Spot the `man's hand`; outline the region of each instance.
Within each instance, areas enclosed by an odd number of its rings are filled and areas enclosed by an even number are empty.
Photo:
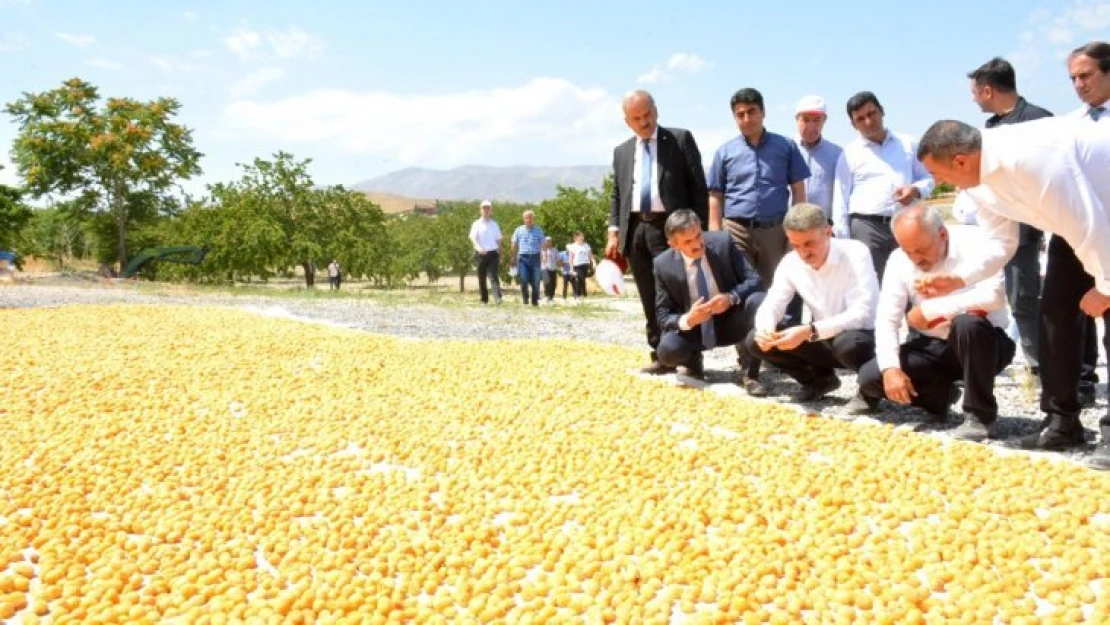
[[[919,331],[924,331],[930,328],[929,322],[925,317],[920,307],[921,306],[913,306],[906,316],[907,323],[909,327]]]
[[[731,297],[726,293],[720,293],[712,298],[709,303],[712,314],[715,315],[722,314],[731,308]]]
[[[915,281],[915,288],[921,296],[927,299],[932,298],[945,296],[951,293],[967,286],[963,279],[958,276],[950,274],[940,274],[942,275],[927,276],[920,278]]]
[[[910,404],[912,400],[917,394],[909,377],[899,368],[890,368],[882,371],[882,376],[885,393],[888,399],[900,404]]]
[[[812,333],[809,325],[799,325],[787,329],[779,333],[779,337],[774,344],[775,348],[785,351],[790,351],[796,348],[810,337]]]
[[[611,257],[618,253],[619,242],[618,241],[618,232],[609,231],[605,251],[605,257]]]
[[[779,337],[779,333],[775,331],[757,331],[754,339],[757,346],[766,353],[775,349],[775,343]]]
[[[907,206],[916,199],[920,198],[920,192],[918,188],[912,185],[905,185],[896,188],[893,192],[893,198],[903,206]]]
[[[699,298],[693,304],[687,314],[687,323],[691,328],[699,326],[702,323],[711,318],[713,314],[711,301],[707,302],[704,298]]]
[[[1079,305],[1082,311],[1088,316],[1097,318],[1103,316],[1110,307],[1110,296],[1103,295],[1095,288],[1091,288],[1082,297]]]

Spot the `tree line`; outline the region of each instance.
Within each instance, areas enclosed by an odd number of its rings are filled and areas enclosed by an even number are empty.
[[[76,77],[49,91],[26,94],[3,109],[19,126],[10,154],[22,185],[18,188],[0,185],[0,249],[15,249],[18,261],[27,256],[45,259],[62,268],[78,258],[121,267],[142,248],[191,245],[208,250],[200,266],[153,263],[143,271],[148,278],[232,284],[294,275],[299,268],[311,286],[315,269],[322,269],[332,258],[339,260],[345,276],[388,288],[457,275],[462,289],[466,275],[474,270],[474,253],[468,238],[470,224],[478,215],[478,201],[438,201],[436,215],[412,214],[387,215],[362,193],[339,186],[318,186],[309,173],[310,162],[283,151],[239,165],[240,178],[208,185],[202,198],[183,193],[179,184],[201,174],[202,155],[193,145],[192,131],[175,121],[182,107],[173,97],[142,101],[126,98],[102,98],[96,87]],[[535,210],[537,221],[561,249],[578,230],[596,250],[604,245],[611,180],[597,189],[558,188],[555,197],[538,204],[497,203],[493,214],[505,233],[505,251],[524,210]]]

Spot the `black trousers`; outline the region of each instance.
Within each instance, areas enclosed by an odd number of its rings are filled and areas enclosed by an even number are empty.
[[[502,296],[498,277],[499,257],[499,252],[493,251],[477,255],[477,270],[479,286],[480,300],[484,303],[488,302],[489,289],[487,286],[487,280],[491,281],[495,300],[500,301]]]
[[[1014,255],[1004,268],[1006,294],[1020,335],[1021,347],[1028,365],[1035,368],[1039,366],[1037,347],[1038,325],[1038,311],[1042,285],[1040,273],[1040,237],[1020,242]]]
[[[765,296],[765,292],[755,292],[743,304],[732,308],[724,313],[713,318],[717,347],[735,345],[738,355],[738,360],[745,375],[753,378],[758,376],[760,364],[758,360],[750,358],[743,345],[744,339],[751,331],[756,313]],[[694,363],[705,349],[701,339],[701,329],[699,325],[688,331],[669,331],[663,334],[656,351],[659,362],[670,367],[688,366]]]
[[[565,301],[567,298],[568,287],[572,287],[572,284],[576,279],[573,273],[562,273],[562,297]]]
[[[652,349],[652,361],[657,359],[656,350],[662,337],[656,316],[655,301],[655,285],[653,267],[654,258],[669,248],[663,230],[665,216],[660,214],[650,221],[643,221],[635,215],[630,215],[630,222],[628,227],[633,229],[630,238],[630,246],[626,256],[630,266],[645,316],[645,327],[648,344]]]
[[[1041,303],[1041,322],[1038,343],[1041,361],[1040,376],[1042,386],[1041,409],[1046,413],[1048,428],[1065,434],[1080,430],[1078,388],[1084,355],[1084,340],[1088,332],[1088,317],[1077,307],[1081,298],[1094,284],[1093,278],[1086,273],[1071,247],[1062,237],[1053,236],[1048,247],[1048,258]],[[1100,420],[1101,429],[1110,428],[1110,413]],[[1110,331],[1104,337],[1104,345],[1110,354]],[[1110,325],[1110,312],[1102,318]]]
[[[755,331],[751,330],[744,342],[745,348],[753,358],[772,363],[801,384],[808,384],[816,380],[833,375],[838,367],[857,371],[868,361],[874,357],[874,335],[872,330],[850,330],[842,332],[831,338],[814,342],[805,341],[791,351],[774,350],[764,351],[755,343]]]
[[[556,290],[557,270],[544,269],[542,272],[542,277],[544,292],[544,297],[549,300],[553,299]]]
[[[865,244],[871,252],[874,268],[880,285],[890,253],[898,246],[891,229],[889,217],[869,216],[852,214],[849,218],[850,237]]]
[[[912,332],[907,342],[900,346],[900,367],[909,377],[917,394],[911,403],[935,415],[946,415],[948,407],[950,391],[955,381],[962,380],[964,384],[963,411],[974,415],[988,425],[997,418],[998,408],[994,393],[995,377],[1011,363],[1016,351],[1016,345],[1003,330],[995,327],[986,318],[974,315],[959,315],[953,319],[948,339],[944,340]],[[860,391],[865,397],[885,398],[882,374],[875,359],[863,365],[858,377]]]
[[[574,265],[575,279],[575,285],[574,292],[575,296],[583,298],[587,296],[587,279],[590,268],[590,264]]]

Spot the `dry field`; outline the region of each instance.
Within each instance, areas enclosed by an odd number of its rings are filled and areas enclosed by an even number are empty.
[[[625,373],[643,359],[638,350],[555,340],[479,342],[398,339],[208,307],[74,306],[0,311],[0,424],[0,617],[20,622],[413,622],[596,623],[845,622],[1096,622],[1110,615],[1110,474],[883,427],[866,427],[637,378]],[[550,368],[576,349],[575,367]]]

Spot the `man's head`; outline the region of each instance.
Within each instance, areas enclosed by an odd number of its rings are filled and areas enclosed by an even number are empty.
[[[552,237],[549,236],[544,239],[542,246],[544,249],[548,249],[552,247],[553,245],[553,241]]]
[[[819,269],[823,266],[827,259],[830,247],[831,229],[828,224],[827,217],[819,206],[809,203],[802,203],[792,206],[786,213],[783,224],[786,236],[793,248],[804,262],[814,269]]]
[[[580,231],[576,231],[573,236],[575,243],[580,244],[584,243],[585,238],[584,237],[584,233]]]
[[[533,227],[535,216],[533,210],[525,210],[522,216],[524,225],[529,228]]]
[[[818,96],[805,96],[797,103],[795,119],[798,125],[798,133],[803,143],[811,146],[820,140],[827,118],[826,105],[824,99]]]
[[[874,94],[869,91],[862,91],[854,95],[847,101],[846,110],[852,125],[864,138],[876,143],[881,143],[886,137],[886,131],[884,123],[884,109]]]
[[[1069,57],[1068,62],[1069,75],[1077,95],[1083,102],[1092,107],[1110,105],[1110,43],[1102,41],[1089,43],[1074,50]]]
[[[763,133],[764,111],[764,104],[762,95],[754,88],[743,88],[734,93],[730,100],[730,106],[733,116],[742,135],[749,140],[758,140]]]
[[[891,225],[892,231],[899,246],[920,271],[929,272],[947,257],[949,234],[940,213],[933,207],[921,204],[916,204],[898,211],[894,216]]]
[[[680,209],[673,212],[667,219],[664,225],[664,231],[669,245],[685,256],[694,259],[700,258],[704,255],[705,247],[700,218],[690,209]]]
[[[946,183],[964,189],[980,185],[980,170],[982,135],[978,129],[962,122],[951,120],[943,120],[935,123],[925,132],[919,143],[917,157],[929,172],[937,183]]]
[[[995,57],[969,73],[968,77],[971,82],[971,91],[973,99],[983,112],[995,114],[1005,113],[1012,106],[1017,93],[1016,76],[1013,66],[1007,61],[999,57]]]
[[[491,216],[492,212],[492,205],[489,200],[481,201],[480,208],[480,213],[483,218],[487,218]]]
[[[650,139],[656,131],[658,114],[653,97],[645,90],[635,90],[626,95],[623,101],[622,106],[626,123],[636,136],[642,139]]]

